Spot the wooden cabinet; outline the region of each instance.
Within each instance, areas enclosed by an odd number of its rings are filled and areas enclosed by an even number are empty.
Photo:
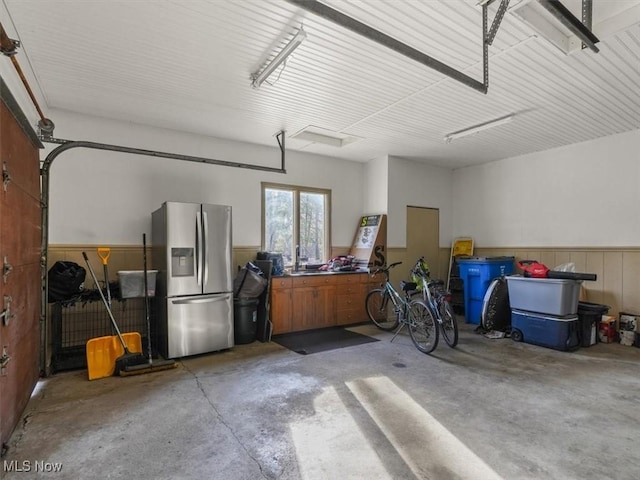
[[[278,334],[292,331],[291,321],[292,317],[292,279],[283,277],[272,277],[271,290],[270,311],[273,328],[273,334]]]
[[[292,278],[293,311],[291,331],[298,331],[325,327],[335,325],[335,286],[332,278],[334,275],[321,274],[319,275],[308,275]]]
[[[273,324],[273,333],[275,334],[363,322],[367,320],[364,304],[366,296],[370,289],[375,288],[380,284],[379,279],[373,278],[365,273],[345,273],[343,274],[306,274],[301,276],[281,277],[274,277],[272,281],[271,308],[271,320]]]

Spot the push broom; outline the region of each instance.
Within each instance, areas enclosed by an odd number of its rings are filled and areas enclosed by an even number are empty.
[[[161,370],[165,370],[177,367],[177,363],[173,360],[167,360],[153,361],[152,354],[150,316],[149,294],[147,272],[146,234],[143,233],[143,264],[144,286],[145,311],[147,331],[148,357],[148,361],[143,364],[138,364],[127,367],[120,375],[124,376],[148,373]]]

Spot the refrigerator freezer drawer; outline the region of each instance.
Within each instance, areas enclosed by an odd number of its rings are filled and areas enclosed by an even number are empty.
[[[231,293],[203,295],[173,298],[166,298],[167,311],[166,340],[167,350],[166,354],[167,358],[177,358],[216,351],[233,347],[234,343],[233,312],[233,298]]]

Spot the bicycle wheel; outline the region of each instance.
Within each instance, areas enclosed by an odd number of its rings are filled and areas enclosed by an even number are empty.
[[[409,303],[409,315],[408,322],[410,335],[413,342],[420,351],[426,354],[430,353],[437,347],[439,336],[438,328],[431,312],[425,303],[420,300],[415,300]]]
[[[458,344],[458,325],[452,308],[448,302],[443,301],[440,307],[440,314],[442,321],[441,325],[443,337],[448,345],[453,348]]]
[[[398,314],[394,310],[394,305],[390,298],[388,293],[383,289],[376,289],[368,292],[365,302],[366,310],[369,317],[374,324],[379,328],[386,331],[394,330],[398,325]]]

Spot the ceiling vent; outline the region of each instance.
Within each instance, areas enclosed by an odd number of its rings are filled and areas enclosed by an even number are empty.
[[[362,139],[361,137],[345,134],[313,126],[307,126],[290,137],[290,138],[299,140],[328,145],[336,147],[343,147],[347,145],[358,141]]]

